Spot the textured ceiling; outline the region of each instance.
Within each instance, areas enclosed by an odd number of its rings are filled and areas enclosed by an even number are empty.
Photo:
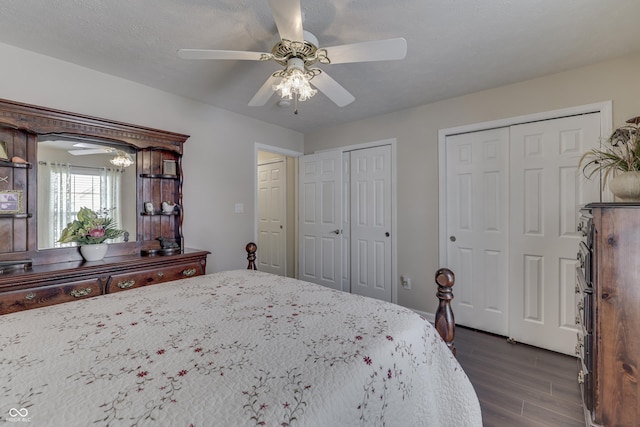
[[[305,29],[315,34],[321,47],[404,36],[408,45],[407,58],[401,61],[324,65],[319,66],[355,96],[355,102],[341,109],[321,94],[300,104],[300,114],[294,116],[292,108],[279,108],[276,95],[263,107],[247,107],[248,102],[270,74],[280,67],[273,62],[227,61],[191,61],[177,58],[176,49],[188,48],[271,51],[277,31],[266,0],[3,0],[0,16],[0,42],[19,47],[194,99],[245,115],[302,132],[427,103],[565,70],[640,51],[640,0],[301,0]]]

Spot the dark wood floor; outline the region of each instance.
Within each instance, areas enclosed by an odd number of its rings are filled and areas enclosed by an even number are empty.
[[[522,344],[508,344],[505,338],[457,326],[456,334],[457,357],[471,381],[479,398],[483,415],[484,427],[526,426],[550,426],[554,427],[567,426],[585,426],[579,388],[576,380],[577,372],[577,363],[575,358]]]

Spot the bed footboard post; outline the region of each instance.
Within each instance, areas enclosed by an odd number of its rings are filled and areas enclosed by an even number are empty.
[[[251,242],[246,245],[247,256],[248,262],[249,260],[247,269],[253,270],[257,270],[255,263],[256,257],[257,246],[255,243]]]
[[[437,330],[451,351],[456,355],[456,349],[454,341],[455,335],[455,320],[450,301],[454,298],[452,290],[455,280],[455,276],[453,272],[446,268],[440,268],[435,275],[435,280],[438,286],[437,296],[439,300],[439,304],[435,316],[435,325]]]

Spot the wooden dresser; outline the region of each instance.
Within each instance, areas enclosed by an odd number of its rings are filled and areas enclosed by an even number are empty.
[[[182,232],[184,213],[182,195],[183,172],[182,156],[186,135],[0,99],[0,197],[16,197],[20,202],[0,203],[0,314],[60,303],[206,273],[207,251],[185,249]],[[133,177],[128,187],[118,190],[130,196],[116,199],[122,210],[129,208],[133,218],[127,228],[130,239],[124,242],[110,244],[106,258],[102,261],[84,262],[77,247],[42,247],[39,241],[39,221],[54,215],[52,210],[43,208],[42,196],[49,193],[37,185],[52,179],[40,166],[45,163],[39,156],[38,144],[62,139],[74,143],[73,148],[87,146],[106,154],[101,170],[110,167],[109,158],[115,153],[127,153],[135,159],[132,164],[122,167],[119,172],[124,173],[124,167],[130,167]],[[67,162],[66,168],[90,168],[86,166],[72,165]],[[170,205],[172,209],[162,209],[163,203]],[[101,182],[92,187],[107,187]]]
[[[578,261],[576,295],[578,314],[575,322],[581,326],[576,350],[579,362],[578,381],[581,385],[587,425],[604,426],[640,426],[640,204],[626,203],[594,203],[586,206],[581,212],[579,228],[584,237],[578,251]]]
[[[205,274],[207,251],[185,249],[182,253],[168,256],[152,256],[128,255],[108,257],[101,261],[88,262],[78,261],[37,265],[28,270],[12,269],[0,275],[0,315],[23,310],[72,301],[149,285]]]

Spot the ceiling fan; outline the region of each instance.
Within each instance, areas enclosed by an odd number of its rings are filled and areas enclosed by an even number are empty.
[[[95,144],[83,143],[77,143],[72,146],[80,148],[77,149],[68,150],[69,154],[76,155],[74,156],[82,155],[105,154],[110,154],[118,151],[112,147],[103,146]]]
[[[84,155],[107,154],[116,154],[110,161],[113,165],[126,168],[134,163],[134,162],[130,154],[123,150],[112,147],[97,145],[98,144],[82,143],[77,143],[72,146],[81,148],[77,149],[68,150],[69,153],[76,156]]]
[[[408,44],[404,38],[396,38],[319,48],[318,39],[312,34],[303,30],[300,0],[269,0],[269,4],[281,39],[273,47],[271,53],[262,52],[200,49],[178,49],[178,56],[184,59],[274,61],[286,68],[272,74],[249,102],[249,106],[264,106],[275,91],[279,91],[282,98],[294,99],[296,103],[295,113],[297,114],[297,102],[306,100],[318,92],[310,86],[309,82],[340,107],[350,104],[356,98],[320,68],[310,68],[317,62],[321,64],[335,64],[405,59]]]

